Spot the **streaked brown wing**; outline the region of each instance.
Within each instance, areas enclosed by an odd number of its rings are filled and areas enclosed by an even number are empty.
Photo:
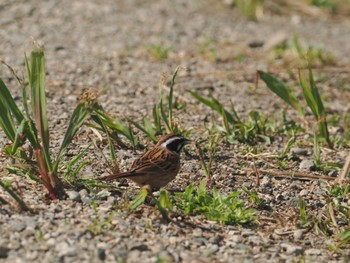
[[[155,148],[148,152],[147,152],[138,159],[133,162],[132,169],[130,172],[131,176],[139,176],[143,174],[157,174],[166,173],[170,170],[177,170],[173,168],[179,166],[179,156],[174,155],[165,150],[161,148]]]

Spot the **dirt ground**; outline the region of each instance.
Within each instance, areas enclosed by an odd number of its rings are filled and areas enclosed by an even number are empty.
[[[127,0],[77,1],[1,0],[0,5],[0,59],[24,73],[23,51],[31,51],[31,38],[36,39],[45,46],[48,109],[53,153],[57,150],[65,132],[70,115],[76,104],[76,98],[85,88],[99,91],[99,100],[107,112],[122,119],[130,117],[138,121],[144,116],[151,116],[153,105],[159,101],[159,77],[164,73],[170,76],[178,65],[187,68],[180,71],[175,88],[175,98],[186,106],[174,112],[181,126],[187,129],[193,128],[192,139],[205,138],[205,126],[219,119],[210,109],[197,103],[185,90],[191,90],[207,96],[210,92],[227,107],[233,102],[239,116],[245,119],[254,109],[281,126],[281,110],[285,109],[289,119],[298,119],[298,115],[268,90],[261,80],[255,88],[256,70],[270,71],[296,88],[296,84],[288,70],[297,74],[301,61],[291,48],[278,56],[276,49],[296,36],[303,46],[323,47],[324,53],[332,55],[332,62],[315,61],[314,70],[327,112],[330,116],[350,114],[350,20],[346,13],[331,15],[326,11],[306,5],[276,6],[268,1],[263,13],[256,22],[247,20],[239,10],[219,1],[181,0],[175,1]],[[232,144],[222,141],[219,145],[213,167],[213,175],[218,189],[226,194],[244,187],[255,190],[269,209],[258,208],[258,222],[245,226],[227,226],[198,217],[176,218],[176,223],[164,223],[155,208],[147,205],[134,214],[123,210],[124,191],[133,196],[139,191],[133,184],[119,191],[96,189],[90,192],[85,189],[70,189],[78,197],[56,202],[44,203],[46,189],[30,180],[14,175],[5,175],[4,165],[8,162],[3,154],[0,158],[1,176],[16,181],[16,187],[25,201],[36,213],[20,213],[8,205],[0,205],[0,262],[242,262],[348,262],[350,255],[349,246],[335,251],[328,247],[337,242],[336,238],[300,228],[298,224],[298,196],[302,196],[313,214],[326,209],[326,190],[330,183],[323,180],[302,180],[261,175],[261,185],[256,187],[255,176],[249,174],[255,164],[260,169],[276,169],[276,159],[260,157],[251,158],[247,154],[252,148],[271,156],[281,152],[289,138],[283,134],[275,134],[270,145],[261,143],[251,146],[241,143]],[[182,168],[177,178],[166,188],[171,189],[183,189],[191,182],[197,183],[205,177],[194,147],[190,146],[183,156]],[[305,132],[297,137],[299,152],[303,152],[299,158],[286,164],[290,170],[311,172],[312,166],[301,167],[301,162],[313,160],[313,146],[309,134]],[[99,177],[107,174],[104,160],[98,151],[92,149],[85,158],[93,163],[85,169],[81,176]],[[322,148],[321,160],[342,164],[349,153],[349,143],[335,149]],[[67,155],[74,156],[86,146],[93,134],[86,126],[78,135]],[[135,152],[130,148],[117,148],[117,154],[123,170],[127,169],[141,149]],[[2,65],[0,76],[19,100],[20,90],[10,72]],[[147,147],[153,145],[142,133],[137,132],[140,142]],[[156,47],[169,48],[165,58],[161,58],[161,52]],[[0,142],[1,148],[8,142],[1,131]],[[331,127],[332,137],[339,131],[339,127],[335,125]],[[109,216],[111,220],[107,227],[100,226]],[[320,174],[327,176],[338,176],[337,172]],[[1,189],[0,196],[9,198]]]

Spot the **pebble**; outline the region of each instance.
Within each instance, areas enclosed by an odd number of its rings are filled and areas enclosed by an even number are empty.
[[[88,196],[88,191],[85,189],[83,189],[79,191],[79,193],[81,197],[85,197]]]
[[[107,190],[101,190],[103,191],[99,191],[96,195],[97,198],[101,200],[107,200],[107,199],[111,194],[111,192]]]
[[[81,200],[84,204],[88,205],[92,204],[92,199],[90,197],[86,196],[82,196],[81,199]]]
[[[60,243],[58,243],[55,247],[55,249],[59,257],[66,256],[75,256],[77,253],[77,249],[75,245],[71,245],[64,241]]]
[[[301,148],[297,147],[292,147],[294,148],[291,148],[290,152],[294,154],[299,155],[306,156],[308,154],[308,150],[306,149]]]
[[[81,200],[81,197],[79,192],[72,190],[68,191],[66,191],[66,193],[68,196],[68,198],[74,201],[78,201],[77,202]]]
[[[299,169],[305,171],[312,171],[314,168],[314,162],[312,160],[304,159],[306,160],[302,160],[299,165]]]
[[[301,255],[303,251],[302,247],[287,243],[282,243],[281,245],[282,251],[288,254]]]
[[[294,240],[302,240],[304,237],[304,231],[299,229],[297,230],[295,230],[293,234]]]
[[[7,258],[8,256],[8,252],[11,250],[5,247],[1,246],[0,247],[0,258]]]
[[[301,196],[307,196],[309,192],[307,189],[304,189],[300,191],[299,194]]]
[[[306,255],[321,255],[322,253],[323,252],[319,249],[313,248],[309,248],[311,249],[307,249],[305,252]]]

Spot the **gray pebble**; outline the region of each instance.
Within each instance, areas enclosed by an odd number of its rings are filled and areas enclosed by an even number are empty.
[[[107,196],[108,198],[111,194],[112,193],[107,190],[101,190],[103,191],[99,191],[96,195],[97,198],[101,200],[107,200]]]
[[[69,198],[70,199],[74,201],[80,201],[81,199],[80,193],[76,191],[72,190],[68,191],[66,191],[67,194]]]
[[[311,249],[307,249],[305,252],[306,255],[321,255],[322,253],[323,252],[319,249],[313,248],[309,248]]]
[[[304,189],[300,191],[299,194],[301,196],[307,196],[309,191],[306,189]]]
[[[290,152],[297,155],[301,155],[306,156],[308,153],[307,149],[305,149],[297,147],[292,147],[294,148],[291,148]]]
[[[66,256],[76,256],[77,252],[77,249],[75,245],[70,245],[66,242],[64,241],[60,243],[59,243],[55,246],[55,250],[57,251],[59,257]]]
[[[294,232],[293,234],[294,240],[302,240],[304,237],[304,231],[300,229],[299,229],[295,231]]]
[[[282,243],[281,245],[282,251],[288,254],[291,254],[298,255],[302,254],[303,250],[302,247],[287,243]]]
[[[8,256],[8,252],[11,250],[5,247],[1,246],[0,247],[0,258],[7,258]]]
[[[299,165],[299,169],[305,171],[312,171],[314,168],[314,162],[311,160],[309,160],[305,159],[304,161],[303,159]]]
[[[15,232],[19,232],[23,231],[26,227],[26,226],[25,222],[21,221],[16,221],[18,220],[14,221],[13,221],[10,223],[13,231]]]
[[[80,196],[83,197],[88,196],[88,191],[85,189],[83,189],[79,191]]]
[[[81,200],[84,204],[89,205],[92,203],[92,199],[89,197],[87,196],[83,196],[82,195]]]

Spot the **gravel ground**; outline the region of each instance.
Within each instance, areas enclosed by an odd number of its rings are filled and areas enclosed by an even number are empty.
[[[170,75],[178,65],[186,67],[177,78],[176,95],[187,102],[186,109],[175,112],[183,127],[195,129],[194,137],[202,137],[205,131],[203,123],[213,116],[208,109],[196,103],[184,90],[191,89],[206,95],[210,91],[226,105],[233,101],[239,115],[246,117],[251,110],[258,110],[272,118],[278,118],[282,104],[262,86],[253,91],[246,87],[254,85],[256,70],[268,70],[291,82],[287,69],[296,67],[272,56],[271,49],[283,39],[291,39],[296,33],[302,43],[321,44],[336,57],[336,65],[319,66],[314,70],[328,79],[318,85],[325,98],[327,110],[332,113],[349,113],[350,20],[344,16],[308,16],[301,12],[292,10],[283,16],[267,12],[258,22],[247,21],[239,12],[220,1],[181,0],[177,1],[150,1],[140,0],[114,1],[2,0],[0,4],[0,59],[23,71],[23,49],[30,50],[32,37],[44,43],[47,71],[48,111],[52,136],[53,151],[57,150],[78,95],[86,88],[98,90],[100,94],[99,100],[108,112],[121,118],[127,116],[138,120],[151,113],[153,105],[158,101],[158,84],[160,75],[164,72]],[[68,190],[69,199],[57,202],[44,202],[46,191],[39,185],[14,175],[6,176],[17,182],[17,186],[25,202],[34,209],[35,213],[18,212],[10,205],[0,205],[0,262],[238,262],[346,262],[350,255],[349,248],[334,252],[327,247],[334,242],[331,238],[298,228],[297,219],[298,196],[302,196],[312,211],[324,209],[326,203],[325,190],[329,183],[322,181],[295,180],[266,176],[262,176],[260,186],[255,187],[255,176],[246,176],[254,161],[245,154],[247,145],[221,143],[218,148],[217,158],[212,170],[217,189],[225,193],[246,187],[257,191],[266,208],[258,210],[259,222],[246,226],[226,226],[197,217],[175,217],[172,223],[164,223],[154,207],[146,205],[134,214],[124,210],[124,192],[134,197],[138,191],[133,185],[120,191],[75,189]],[[189,147],[188,153],[183,155],[183,166],[177,179],[169,185],[167,189],[183,189],[192,181],[197,183],[204,176],[194,148]],[[289,165],[297,170],[309,172],[313,169],[312,146],[306,136],[298,139],[303,147],[293,148],[298,159]],[[94,164],[83,171],[83,176],[97,177],[106,175],[105,164],[98,152],[90,152],[86,158]],[[345,148],[334,150],[322,149],[322,160],[343,163],[349,151]],[[259,145],[261,152],[276,154],[282,150],[288,138],[282,135],[275,138],[271,145]],[[81,132],[68,153],[72,157],[88,144],[86,134],[92,133],[86,129]],[[124,171],[136,156],[131,149],[118,149],[118,158]],[[150,45],[160,45],[171,48],[167,59],[159,60],[150,54]],[[0,76],[16,95],[20,95],[15,81],[5,67],[0,67]],[[257,158],[256,164],[259,169],[270,169],[273,165],[269,158]],[[150,146],[146,138],[139,134],[142,144]],[[4,135],[0,134],[1,147],[6,143]],[[6,161],[2,154],[0,170]],[[343,89],[336,88],[343,82]],[[291,109],[288,116],[295,116]],[[7,197],[1,190],[0,196]],[[105,221],[111,222],[103,227]]]

